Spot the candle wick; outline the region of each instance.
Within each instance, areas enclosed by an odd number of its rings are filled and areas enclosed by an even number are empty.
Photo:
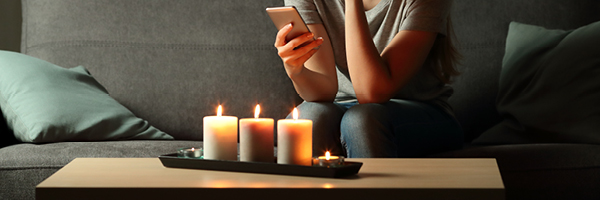
[[[217,116],[220,116],[218,117],[222,116],[222,107],[223,106],[219,105],[217,111]]]
[[[296,120],[300,117],[299,116],[297,108],[294,108],[292,113],[294,121],[298,121]]]
[[[255,119],[258,119],[260,111],[260,107],[258,104],[255,109],[255,116],[254,114]]]

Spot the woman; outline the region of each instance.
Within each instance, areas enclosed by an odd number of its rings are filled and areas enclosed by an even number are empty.
[[[325,151],[350,157],[418,157],[433,153],[462,148],[462,132],[447,101],[453,90],[448,85],[451,77],[458,74],[453,65],[457,57],[450,41],[450,25],[449,14],[452,0],[286,0],[286,4],[296,6],[312,32],[286,42],[285,37],[292,27],[291,23],[278,31],[275,43],[287,73],[298,93],[305,101],[299,107],[300,117],[313,120],[313,155],[323,155]],[[298,47],[305,42],[309,42],[307,46]]]

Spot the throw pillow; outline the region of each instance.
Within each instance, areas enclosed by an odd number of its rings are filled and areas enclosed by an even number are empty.
[[[36,58],[15,52],[0,51],[0,107],[9,127],[13,130],[15,137],[22,142],[43,143],[71,141],[91,141],[114,140],[143,139],[173,139],[171,136],[153,127],[146,121],[137,117],[127,109],[109,96],[105,88],[101,85],[82,66],[66,69]]]
[[[562,143],[585,143],[600,144],[600,21],[579,28],[575,30],[550,30],[542,27],[512,22],[509,28],[499,85],[499,92],[497,100],[497,110],[504,117],[503,121],[484,133],[473,142],[477,144],[508,144],[557,142]]]

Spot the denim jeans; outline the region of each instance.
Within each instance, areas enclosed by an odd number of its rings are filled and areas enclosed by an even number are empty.
[[[313,156],[324,155],[325,151],[329,151],[334,155],[344,155],[351,158],[384,157],[420,157],[434,153],[462,148],[463,140],[463,131],[454,117],[436,106],[416,101],[394,99],[384,103],[378,104],[338,103],[304,102],[298,106],[300,118],[313,120]]]

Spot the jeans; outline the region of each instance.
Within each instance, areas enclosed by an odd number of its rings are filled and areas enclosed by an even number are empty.
[[[330,151],[334,155],[342,155],[352,158],[370,158],[377,157],[381,158],[408,157],[421,157],[430,154],[462,148],[463,140],[463,131],[454,117],[436,106],[416,101],[393,99],[387,102],[379,104],[340,103],[304,102],[298,106],[300,118],[313,120],[313,156],[319,156],[324,155],[325,151]]]

